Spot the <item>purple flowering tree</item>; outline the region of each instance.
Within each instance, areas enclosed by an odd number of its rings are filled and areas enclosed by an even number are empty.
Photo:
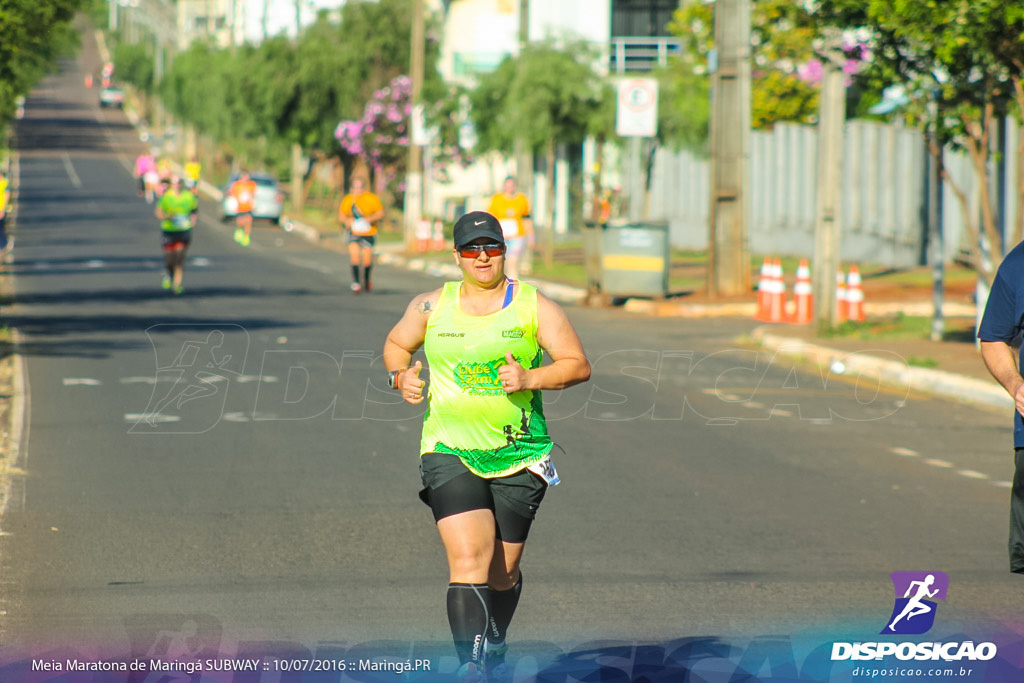
[[[409,139],[409,123],[412,110],[411,95],[411,82],[408,76],[403,75],[392,79],[388,85],[376,91],[365,106],[362,118],[357,121],[341,121],[335,131],[335,136],[346,153],[365,162],[372,171],[377,189],[385,189],[393,195],[398,197],[404,190],[404,179]]]

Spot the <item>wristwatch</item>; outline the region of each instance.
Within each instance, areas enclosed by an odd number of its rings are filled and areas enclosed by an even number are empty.
[[[397,389],[396,383],[397,377],[400,374],[401,370],[396,370],[388,373],[388,387],[391,389]]]

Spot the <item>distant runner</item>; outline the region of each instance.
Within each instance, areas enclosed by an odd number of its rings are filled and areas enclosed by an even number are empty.
[[[229,196],[233,197],[237,203],[236,222],[237,226],[234,235],[234,240],[244,246],[249,246],[251,239],[251,235],[256,187],[256,183],[251,178],[248,172],[243,171],[240,176],[231,186],[228,191]]]
[[[351,180],[351,192],[344,197],[339,207],[339,219],[343,226],[349,231],[348,244],[353,280],[350,288],[357,293],[364,290],[368,292],[372,290],[371,273],[373,262],[373,254],[378,230],[376,224],[384,215],[383,206],[378,196],[367,190],[365,180],[357,177]],[[362,285],[360,281],[360,265],[362,265]]]
[[[192,230],[196,223],[197,199],[192,193],[184,190],[182,180],[179,176],[173,175],[170,180],[170,187],[159,200],[155,213],[161,221],[164,254],[167,273],[163,276],[162,285],[164,289],[173,289],[174,294],[179,295],[184,292],[183,280],[186,256],[192,235]]]
[[[2,170],[0,170],[0,253],[7,253],[13,246],[13,238],[9,237],[6,231],[6,216],[10,206],[11,198],[8,180]]]

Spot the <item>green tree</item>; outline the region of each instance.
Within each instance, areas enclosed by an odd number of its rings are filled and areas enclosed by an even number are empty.
[[[751,122],[754,129],[769,129],[776,121],[814,123],[818,110],[818,84],[820,63],[814,46],[821,36],[817,18],[808,11],[811,4],[789,0],[753,0],[751,16],[752,71],[751,76]],[[665,131],[660,137],[667,144],[700,152],[705,150],[708,130],[710,88],[708,81],[708,62],[714,50],[714,4],[696,0],[687,0],[675,13],[668,29],[682,41],[682,54],[662,76],[662,88],[667,95],[664,107],[660,107],[659,128]]]
[[[965,149],[973,163],[980,190],[981,218],[975,216],[965,193],[943,169],[943,178],[958,197],[966,224],[979,248],[972,258],[972,265],[989,284],[1004,253],[1003,239],[996,225],[988,169],[991,158],[990,144],[999,116],[1014,116],[1020,122],[1024,96],[1024,6],[999,0],[952,0],[947,2],[908,0],[824,0],[815,14],[823,22],[844,27],[860,27],[871,34],[873,58],[864,76],[877,84],[902,86],[910,101],[903,114],[909,122],[932,132],[931,152],[941,159],[941,148],[948,144]],[[1020,242],[1022,226],[1017,224],[1010,235],[1013,243]],[[1024,186],[1017,180],[1018,205],[1024,208]],[[1017,153],[1024,158],[1024,147]]]
[[[606,83],[596,71],[597,57],[590,46],[578,41],[558,46],[553,41],[527,45],[518,56],[506,58],[497,69],[481,77],[476,93],[471,97],[473,105],[471,117],[477,132],[479,150],[509,153],[517,136],[521,136],[532,151],[546,159],[548,189],[547,196],[554,196],[554,167],[557,144],[579,145],[589,136],[608,136],[611,119],[605,106],[609,98],[614,102]],[[553,260],[553,203],[549,201],[542,248],[544,260],[549,266]]]
[[[81,0],[4,0],[0,6],[0,130],[4,129],[15,111],[18,98],[25,95],[47,72],[58,56],[72,49],[79,43],[70,23],[75,12],[82,4]]]
[[[151,93],[154,85],[154,61],[152,55],[144,43],[117,43],[113,52],[113,60],[117,67],[117,77],[133,86],[138,90],[145,93]]]

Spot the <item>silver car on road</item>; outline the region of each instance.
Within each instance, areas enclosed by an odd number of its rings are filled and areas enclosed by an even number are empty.
[[[259,172],[249,172],[250,177],[256,184],[256,189],[252,214],[254,219],[269,219],[274,225],[279,224],[283,212],[284,202],[284,192],[277,179],[271,174]],[[233,174],[222,189],[223,197],[221,204],[221,219],[225,222],[233,219],[237,214],[237,204],[236,199],[228,195],[228,191],[232,185],[238,178],[240,174]]]

